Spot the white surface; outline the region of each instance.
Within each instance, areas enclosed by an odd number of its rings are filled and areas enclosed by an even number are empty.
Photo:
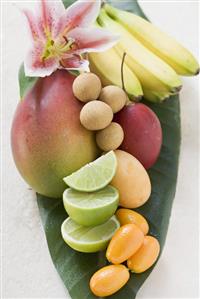
[[[19,98],[17,78],[18,69],[24,55],[27,42],[23,18],[17,8],[6,0],[3,5],[3,112],[3,214],[3,298],[69,298],[54,268],[49,255],[44,234],[42,229],[34,196],[19,175],[13,163],[10,148],[10,129],[12,117]],[[197,188],[198,171],[197,167],[198,153],[198,116],[200,112],[198,102],[198,78],[185,78],[181,97],[182,123],[182,142],[178,186],[175,200],[166,244],[163,254],[155,269],[138,294],[137,298],[198,298],[198,293],[198,202],[198,192]],[[198,49],[198,34],[197,30],[198,20],[198,2],[166,1],[140,1],[144,11],[153,22],[185,44],[196,56]]]

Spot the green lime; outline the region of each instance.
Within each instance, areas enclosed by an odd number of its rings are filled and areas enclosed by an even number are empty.
[[[63,195],[63,201],[65,209],[71,218],[76,222],[81,225],[86,226],[93,226],[101,224],[107,221],[115,212],[117,208],[119,200],[119,195],[117,189],[111,186],[107,186],[99,191],[88,193],[84,192],[80,192],[70,188],[66,189]]]
[[[62,236],[64,240],[69,246],[75,250],[82,252],[96,252],[105,249],[116,230],[120,227],[120,225],[116,217],[112,216],[108,221],[100,225],[96,226],[90,226],[86,227],[80,225],[75,222],[69,217],[64,221],[61,227]]]
[[[66,184],[70,187],[78,191],[89,192],[91,192],[99,190],[103,188],[110,183],[115,174],[117,166],[117,160],[114,152],[110,150],[110,152],[100,157],[96,160],[88,164],[87,164],[77,171],[63,179]]]

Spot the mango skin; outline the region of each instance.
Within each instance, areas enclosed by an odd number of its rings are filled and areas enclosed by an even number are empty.
[[[36,192],[49,197],[60,198],[63,192],[67,187],[62,178],[72,173],[87,163],[92,161],[98,157],[98,150],[95,141],[95,137],[94,133],[87,130],[80,124],[80,111],[83,105],[74,96],[72,90],[72,85],[75,77],[66,71],[62,70],[58,70],[48,77],[40,78],[35,85],[18,105],[12,124],[11,135],[11,143],[14,160],[19,171],[25,180]]]

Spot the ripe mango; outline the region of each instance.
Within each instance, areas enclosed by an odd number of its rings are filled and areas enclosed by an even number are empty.
[[[17,167],[22,176],[29,185],[37,192],[43,195],[56,198],[61,197],[66,186],[62,178],[70,174],[89,162],[97,158],[98,150],[95,141],[95,137],[94,133],[85,129],[80,123],[80,112],[83,105],[74,96],[72,90],[72,85],[75,77],[66,71],[62,70],[58,70],[48,77],[40,78],[34,86],[20,103],[19,103],[13,120],[11,132],[11,141],[13,156]]]

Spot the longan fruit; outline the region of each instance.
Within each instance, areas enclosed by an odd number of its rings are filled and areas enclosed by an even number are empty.
[[[123,140],[124,137],[124,133],[122,128],[118,123],[114,122],[112,122],[109,126],[102,130],[96,133],[96,140],[98,147],[104,151],[108,151],[117,149],[121,144]]]
[[[92,73],[82,73],[74,80],[72,88],[73,90],[74,96],[79,100],[86,103],[87,102],[94,100],[96,100],[99,96],[102,87],[101,82],[98,76]]]
[[[97,101],[92,101],[85,104],[81,111],[80,115],[80,119],[81,123],[86,129],[91,130],[100,130],[106,128],[111,122],[113,118],[113,113],[111,107],[109,106],[105,103],[95,100]]]
[[[113,112],[114,113],[115,113],[121,110],[125,105],[127,101],[127,95],[124,91],[124,90],[117,86],[111,85],[104,87],[101,91],[99,98],[102,101],[106,103],[112,108]]]

